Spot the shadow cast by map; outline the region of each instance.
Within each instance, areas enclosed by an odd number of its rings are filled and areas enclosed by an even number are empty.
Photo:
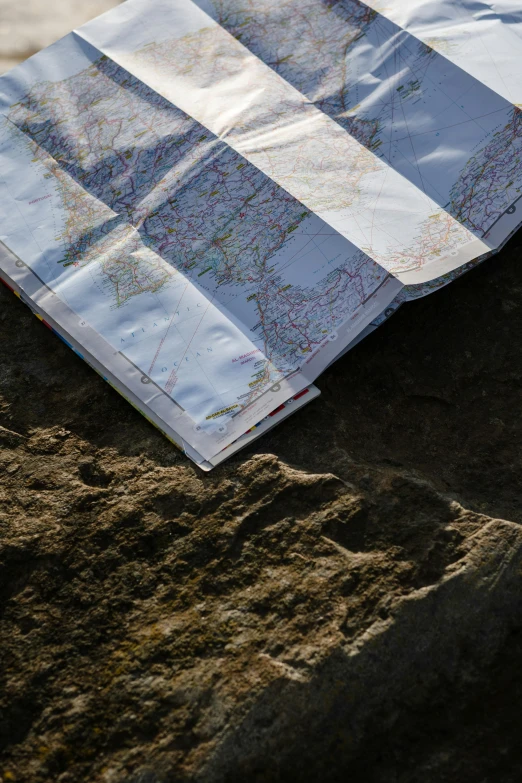
[[[519,445],[522,439],[520,392],[522,376],[522,287],[520,283],[520,236],[516,236],[498,256],[430,297],[407,305],[317,380],[323,396],[206,476],[193,467],[200,480],[213,484],[234,473],[252,454],[273,453],[282,460],[308,472],[349,471],[353,461],[375,466],[396,466],[417,472],[473,508],[493,516],[519,520],[522,494]],[[111,448],[123,455],[143,455],[160,465],[189,464],[188,460],[36,319],[7,290],[1,289],[2,315],[1,426],[24,435],[35,429],[65,428],[98,448]]]

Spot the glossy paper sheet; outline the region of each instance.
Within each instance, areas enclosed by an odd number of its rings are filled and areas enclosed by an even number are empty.
[[[128,0],[125,4],[94,20],[0,78],[0,240],[18,258],[17,282],[44,313],[58,312],[63,332],[88,345],[89,356],[119,379],[183,446],[209,461],[270,413],[309,385],[326,366],[406,299],[422,295],[454,278],[498,249],[520,224],[522,115],[518,106],[522,44],[520,13],[508,6],[493,18],[470,5],[398,0],[383,8],[350,0]],[[499,65],[492,77],[468,41],[475,35]]]

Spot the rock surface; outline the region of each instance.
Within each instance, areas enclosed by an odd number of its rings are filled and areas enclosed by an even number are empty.
[[[503,253],[449,287],[404,309],[319,379],[322,397],[209,476],[200,472],[5,291],[0,289],[0,635],[2,654],[0,705],[0,783],[217,783],[221,781],[349,781],[365,783],[518,783],[522,777],[520,657],[522,653],[522,391],[522,241],[516,238]],[[112,0],[43,3],[0,0],[0,71],[112,5]]]
[[[522,694],[522,497],[521,464],[522,293],[520,240],[515,239],[500,255],[445,289],[402,310],[319,379],[324,395],[253,446],[210,474],[202,474],[5,290],[0,291],[0,489],[3,682],[1,692],[2,781],[73,783],[151,783],[241,781],[332,781],[453,783],[516,782],[522,778],[520,698]]]

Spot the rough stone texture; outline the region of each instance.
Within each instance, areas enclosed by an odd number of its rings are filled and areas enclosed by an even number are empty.
[[[0,291],[0,783],[189,783],[248,782],[457,783],[518,783],[522,778],[521,712],[522,688],[522,518],[521,439],[522,315],[521,240],[516,240],[498,257],[443,291],[404,309],[319,380],[324,395],[251,448],[208,476],[196,469],[4,290]],[[0,0],[0,72],[112,5],[116,0],[90,0],[82,3]]]
[[[319,379],[324,395],[243,453],[210,474],[202,474],[8,293],[0,291],[0,466],[2,683],[0,692],[2,781],[75,783],[216,783],[220,781],[361,781],[365,783],[515,783],[521,780],[522,522],[521,440],[522,316],[521,242],[516,238],[503,253],[445,289],[405,308]]]

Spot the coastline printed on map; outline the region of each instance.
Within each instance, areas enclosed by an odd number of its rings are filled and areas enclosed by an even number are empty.
[[[71,36],[45,52],[53,65],[59,56],[71,65],[71,75],[57,81],[41,78],[36,82],[11,75],[2,95],[3,124],[0,130],[1,179],[0,239],[31,269],[44,287],[60,298],[81,321],[88,324],[160,394],[173,399],[183,415],[177,427],[207,460],[275,408],[310,384],[338,351],[338,344],[365,327],[402,287],[398,281],[215,136],[98,51]]]
[[[0,268],[75,347],[81,345],[96,369],[104,368],[119,388],[198,463],[218,464],[232,443],[250,441],[257,425],[302,392],[331,363],[408,300],[437,290],[497,251],[522,221],[522,110],[516,102],[521,78],[515,75],[506,91],[507,55],[495,78],[487,80],[457,35],[480,25],[467,4],[441,27],[431,5],[415,0],[392,0],[387,8],[352,0],[129,0],[124,4],[80,28],[0,78],[0,240],[19,262],[0,257]],[[503,14],[511,19],[505,51],[522,48],[518,14],[505,0]],[[479,27],[487,43],[491,25]]]
[[[522,144],[521,112],[519,108],[382,15],[357,0],[324,3],[320,0],[262,0],[259,4],[249,0],[156,0],[157,14],[145,13],[149,0],[131,0],[124,6],[84,26],[78,33],[201,122],[405,284],[419,284],[444,275],[497,248],[518,224],[519,215],[508,211],[521,193],[522,181],[518,160]],[[104,23],[110,16],[118,25]]]

